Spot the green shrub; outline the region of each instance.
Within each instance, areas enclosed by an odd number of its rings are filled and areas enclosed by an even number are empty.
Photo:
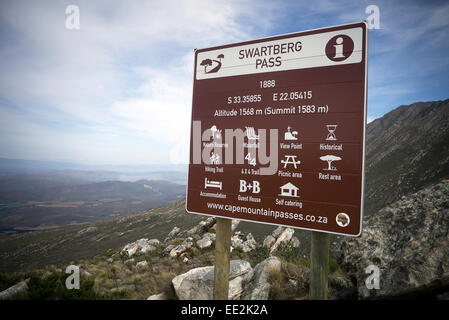
[[[253,267],[259,263],[266,259],[270,256],[270,249],[266,247],[262,246],[260,246],[255,249],[256,250],[251,251],[250,256],[250,262]]]
[[[276,251],[275,255],[289,262],[300,263],[301,261],[301,256],[299,248],[293,246],[291,242],[290,241],[288,242],[281,242]]]
[[[307,258],[300,258],[300,263],[304,266],[308,268],[310,268],[310,259],[306,257]]]
[[[125,299],[130,297],[130,292],[127,290],[122,290],[110,293],[109,293],[103,298],[111,300],[121,299]]]
[[[299,264],[290,262],[281,262],[281,270],[280,272],[272,270],[270,273],[269,281],[271,285],[268,300],[291,300],[300,298],[304,298],[307,294],[308,290],[308,278],[307,271],[304,267]],[[292,280],[296,281],[296,285],[292,285],[289,281]]]
[[[233,249],[231,253],[231,258],[242,258],[243,253],[243,249],[241,247],[237,247]]]
[[[14,285],[23,280],[21,277],[15,275],[11,275],[3,273],[0,273],[0,291],[6,290],[8,288]]]
[[[155,250],[151,251],[148,254],[147,252],[147,256],[151,258],[154,257],[160,257],[162,255],[162,251],[165,249],[163,247],[159,245]]]
[[[116,253],[116,251],[112,249],[108,249],[105,255],[108,259],[109,258]]]
[[[329,262],[329,273],[333,273],[340,269],[340,268],[336,260],[331,256],[330,255]]]
[[[94,291],[94,281],[80,278],[80,289],[74,289],[70,290],[66,288],[65,281],[69,275],[64,273],[54,273],[43,279],[39,276],[34,274],[30,276],[30,280],[28,284],[29,289],[28,293],[25,297],[25,299],[38,300],[90,300],[103,299],[103,296]]]

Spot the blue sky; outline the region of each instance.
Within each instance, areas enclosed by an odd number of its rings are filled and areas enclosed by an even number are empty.
[[[192,88],[194,49],[363,20],[367,18],[365,7],[376,4],[380,10],[380,30],[370,30],[368,94],[368,120],[380,117],[397,106],[418,101],[441,100],[449,98],[449,3],[445,1],[298,1],[168,1],[57,1],[1,1],[0,8],[0,157],[68,161],[90,164],[143,164],[188,162],[188,141]],[[65,26],[66,8],[71,3],[80,8],[80,30],[68,30]]]

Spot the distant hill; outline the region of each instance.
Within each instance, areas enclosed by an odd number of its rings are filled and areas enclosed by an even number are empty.
[[[61,170],[95,171],[133,172],[131,173],[141,172],[174,171],[183,172],[187,172],[187,164],[159,164],[137,165],[102,165],[80,164],[72,162],[53,161],[31,160],[22,159],[0,158],[0,174],[38,173]]]
[[[185,197],[185,185],[171,183],[167,181],[149,180],[141,180],[133,182],[115,181],[110,181],[82,184],[75,184],[75,180],[67,180],[65,185],[54,186],[55,180],[50,179],[44,183],[40,180],[32,181],[28,187],[25,183],[26,179],[9,178],[1,177],[0,182],[0,231],[7,232],[39,229],[77,223],[106,219],[116,215],[120,215],[132,213],[166,205]]]
[[[174,183],[186,185],[187,181],[187,173],[176,171],[135,172],[92,171],[68,170],[53,171],[34,173],[8,174],[0,174],[0,199],[2,193],[12,191],[30,191],[36,189],[40,189],[52,187],[81,185],[100,182],[113,181],[134,182],[140,180],[151,180],[168,181]]]

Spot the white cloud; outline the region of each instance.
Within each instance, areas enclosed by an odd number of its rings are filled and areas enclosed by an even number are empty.
[[[365,3],[323,0],[310,3],[296,1],[281,3],[273,1],[207,1],[203,0],[151,1],[94,1],[80,0],[74,3],[80,7],[81,30],[71,31],[65,28],[65,7],[71,2],[41,1],[14,1],[1,3],[0,17],[2,40],[0,48],[0,98],[16,108],[13,113],[10,109],[2,109],[2,151],[7,144],[16,154],[34,152],[35,158],[88,159],[96,162],[110,160],[127,163],[144,162],[164,162],[186,157],[183,147],[188,145],[192,94],[193,62],[193,49],[268,36],[277,30],[292,31],[358,20],[365,17]],[[405,2],[391,4],[382,0],[379,4],[381,16],[381,31],[372,31],[376,46],[371,46],[371,52],[382,53],[381,60],[373,59],[369,68],[370,86],[369,95],[380,101],[378,105],[393,104],[391,97],[399,98],[417,89],[409,79],[432,73],[448,64],[447,55],[431,53],[435,48],[448,47],[449,5],[427,6]],[[402,68],[404,50],[423,39],[426,44],[414,47],[425,60]]]
[[[157,162],[169,161],[171,149],[188,143],[193,73],[193,49],[202,47],[250,39],[256,33],[262,33],[271,26],[276,11],[274,3],[261,1],[178,1],[79,1],[75,4],[80,7],[80,30],[66,30],[65,25],[65,3],[49,1],[32,2],[17,1],[2,5],[0,20],[15,37],[3,42],[0,52],[0,97],[13,103],[18,111],[27,115],[26,119],[15,119],[15,125],[28,128],[22,132],[18,148],[31,150],[30,146],[35,143],[43,148],[35,154],[40,158],[79,158],[82,153],[91,160],[110,159],[113,154],[115,160]],[[147,143],[140,149],[151,148],[151,152],[140,152],[130,143],[120,142],[120,149],[108,147],[106,142],[113,138],[118,140],[122,137]],[[128,153],[133,153],[135,158],[128,158]],[[29,139],[25,139],[25,133],[29,134]]]

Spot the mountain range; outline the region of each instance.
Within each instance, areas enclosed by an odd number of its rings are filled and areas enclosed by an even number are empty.
[[[442,101],[419,102],[406,106],[400,106],[380,118],[375,120],[367,125],[366,151],[365,190],[365,214],[372,214],[388,204],[397,200],[402,196],[413,193],[429,185],[449,176],[449,100]]]

